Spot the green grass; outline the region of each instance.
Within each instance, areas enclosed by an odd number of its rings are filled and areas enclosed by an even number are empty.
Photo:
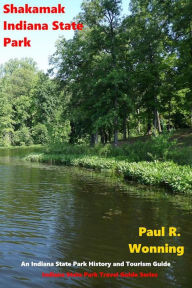
[[[10,146],[4,147],[6,146],[0,146],[0,150],[14,150],[19,149],[17,150],[22,150],[27,149],[25,150],[34,149],[44,149],[45,151],[45,146],[44,146],[40,144],[33,144],[35,145],[23,146]]]
[[[149,140],[145,142],[137,141],[131,144],[128,143],[115,148],[113,145],[108,144],[104,146],[102,145],[96,145],[93,149],[87,145],[77,145],[61,144],[50,146],[47,152],[49,153],[71,155],[86,155],[106,157],[111,157],[122,158],[127,157],[131,161],[145,161],[157,160],[157,159],[161,160],[165,160],[167,155],[176,145],[175,141],[169,141],[171,135],[165,134],[157,137],[153,137],[149,139]]]
[[[180,134],[177,130],[177,134],[164,134],[157,137],[151,137],[142,141],[132,141],[118,147],[114,147],[109,144],[104,146],[100,145],[97,145],[93,148],[86,145],[77,145],[61,144],[50,146],[41,153],[34,153],[27,156],[26,160],[56,164],[82,167],[95,170],[101,170],[106,169],[125,179],[131,179],[143,184],[152,185],[165,186],[171,191],[178,193],[183,193],[192,195],[192,146],[190,145],[191,134],[183,131]]]
[[[150,162],[144,161],[136,163],[137,162],[130,162],[119,160],[115,158],[104,158],[96,156],[65,155],[63,154],[46,154],[42,153],[40,154],[31,154],[26,157],[26,160],[56,164],[72,166],[88,168],[88,169],[99,170],[107,169],[118,175],[122,176],[124,179],[135,180],[140,183],[151,185],[165,186],[171,191],[179,193],[192,194],[192,169],[188,166],[182,166],[178,165],[173,162],[162,162],[158,161]]]

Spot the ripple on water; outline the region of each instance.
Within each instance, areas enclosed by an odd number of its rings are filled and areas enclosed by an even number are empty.
[[[190,287],[191,263],[191,255],[190,250],[192,237],[191,224],[192,217],[187,208],[190,202],[175,201],[175,197],[142,186],[124,185],[113,179],[82,170],[52,166],[32,164],[26,164],[6,158],[5,162],[1,157],[0,174],[0,287],[23,288],[30,287],[61,287],[118,288],[131,287],[152,288],[171,287],[178,288]],[[169,226],[177,225],[181,230],[182,236],[178,243],[174,238],[173,243],[186,246],[185,256],[180,258],[173,255],[129,255],[128,250],[128,243],[153,243],[154,240],[138,239],[138,226],[150,225],[150,227]],[[21,267],[21,262],[37,262],[74,261],[118,262],[127,261],[138,262],[143,261],[150,262],[155,260],[160,261],[171,261],[171,267],[165,268],[127,267],[119,268],[79,267]],[[149,278],[145,279],[123,278],[114,279],[84,278],[54,279],[41,277],[42,272],[53,272],[59,272],[113,272],[121,271],[128,272],[150,271],[159,273],[158,280]],[[156,245],[162,243],[163,239],[155,239]]]

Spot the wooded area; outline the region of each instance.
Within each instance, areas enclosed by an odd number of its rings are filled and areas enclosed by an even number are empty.
[[[78,143],[84,141],[91,141],[92,146],[99,141],[104,144],[113,141],[117,146],[119,137],[125,139],[130,135],[143,135],[172,129],[192,127],[192,2],[188,0],[172,0],[168,1],[156,0],[130,0],[130,13],[122,17],[120,0],[89,0],[82,3],[82,10],[75,20],[84,23],[84,30],[76,32],[73,39],[67,40],[63,38],[58,40],[56,47],[56,51],[50,60],[50,71],[47,75],[37,69],[36,65],[32,59],[11,60],[0,67],[0,146],[17,145],[44,144],[50,142],[62,142]]]

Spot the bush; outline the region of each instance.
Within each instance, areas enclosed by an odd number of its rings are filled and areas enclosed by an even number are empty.
[[[38,124],[37,125],[33,127],[32,134],[33,140],[34,138],[34,143],[37,144],[46,144],[48,141],[48,131],[46,125],[40,123]]]
[[[177,148],[170,151],[169,151],[168,155],[168,159],[172,160],[177,163],[181,165],[185,165],[186,164],[191,166],[192,168],[192,148],[190,145],[189,147]]]
[[[22,146],[25,145],[29,145],[33,144],[33,141],[31,136],[30,129],[28,127],[24,126],[19,130],[15,131],[13,137],[13,141],[14,145]]]
[[[12,129],[5,129],[2,134],[2,135],[0,139],[0,146],[6,147],[10,147],[12,145],[13,139],[13,133]]]
[[[93,148],[88,146],[84,144],[78,145],[70,145],[66,143],[57,143],[49,147],[49,152],[54,153],[64,154],[83,155],[92,155],[104,157],[111,157],[125,158],[129,161],[137,161],[135,162],[141,161],[166,160],[168,155],[171,150],[175,147],[176,143],[175,141],[170,141],[171,134],[164,134],[156,137],[152,137],[148,142],[142,142],[138,141],[132,144],[126,144],[120,147],[115,147],[110,144],[104,145],[98,144]]]

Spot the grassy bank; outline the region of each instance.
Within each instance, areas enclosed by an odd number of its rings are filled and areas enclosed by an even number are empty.
[[[108,169],[126,179],[139,181],[137,182],[150,185],[161,185],[168,187],[171,191],[176,192],[183,193],[192,194],[192,170],[188,165],[181,166],[169,161],[163,162],[158,161],[150,162],[144,161],[136,163],[137,162],[128,162],[111,158],[111,159],[94,156],[65,155],[63,154],[50,154],[43,153],[39,154],[31,154],[26,157],[26,160],[63,165],[84,167],[90,169],[99,170]]]
[[[162,136],[152,138],[146,142],[138,141],[115,148],[111,145],[101,146],[101,145],[91,148],[85,145],[60,145],[51,147],[43,153],[34,153],[27,156],[26,160],[72,166],[76,166],[96,170],[101,170],[106,169],[125,179],[134,180],[140,183],[151,185],[165,186],[171,191],[179,193],[192,194],[192,153],[191,146],[188,145],[187,150],[183,147],[178,146],[178,142],[174,140],[170,140],[170,135],[160,135]]]
[[[35,150],[42,150],[40,149],[44,150],[43,149],[45,150],[45,146],[44,146],[40,144],[33,144],[35,145],[23,146],[0,146],[0,151],[11,150],[30,150],[28,149]]]

